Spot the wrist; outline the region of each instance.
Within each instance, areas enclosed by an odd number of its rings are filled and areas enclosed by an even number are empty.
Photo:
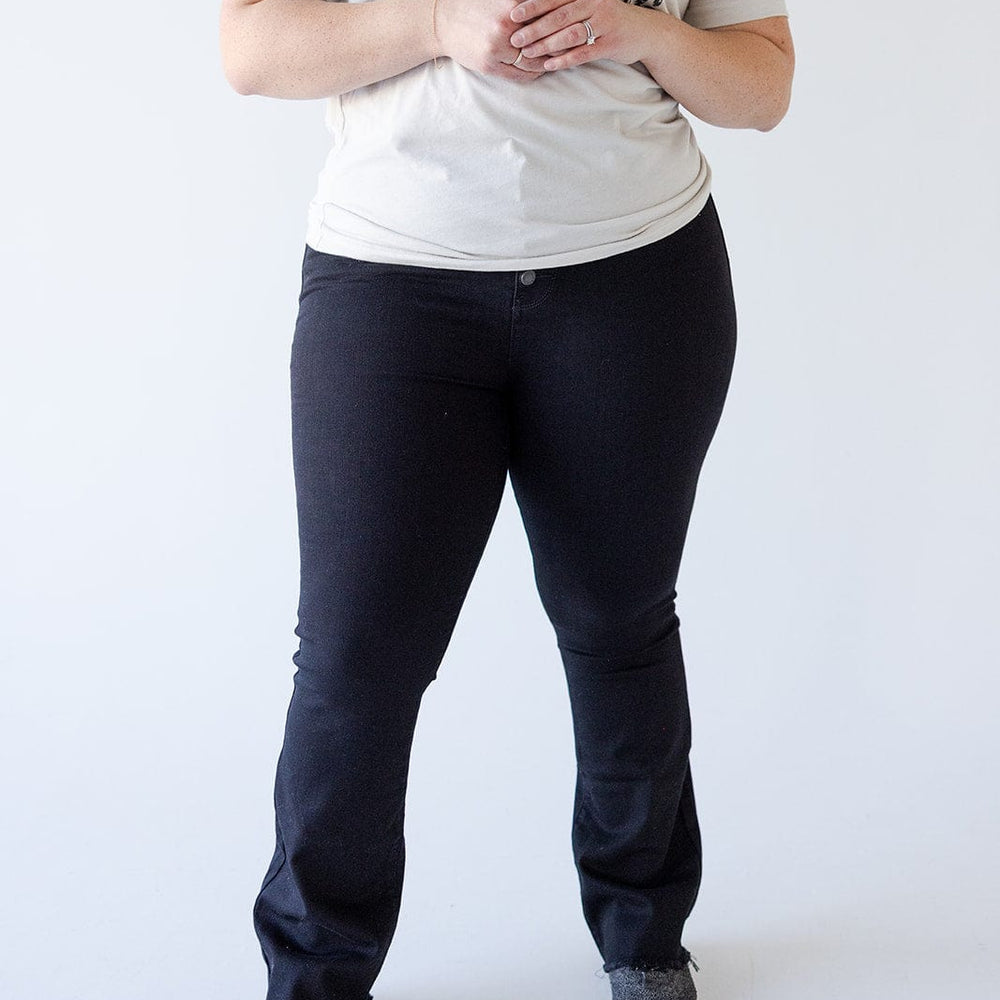
[[[670,47],[674,44],[678,34],[686,25],[667,11],[638,5],[625,3],[626,22],[637,53],[634,61],[643,62],[649,68],[649,62],[669,59]]]
[[[438,8],[440,0],[401,0],[402,4],[401,18],[410,24],[416,36],[414,41],[419,53],[423,57],[423,61],[434,59],[444,54],[439,35],[440,19]]]
[[[438,56],[443,54],[440,44],[440,41],[437,30],[437,10],[438,0],[431,0],[430,9],[430,44],[432,47],[432,53],[435,60]]]

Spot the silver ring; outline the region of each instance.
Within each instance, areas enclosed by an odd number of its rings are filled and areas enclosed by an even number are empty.
[[[587,32],[586,45],[593,45],[597,41],[591,25],[589,19],[582,22]]]
[[[510,65],[517,67],[522,59],[524,54],[523,49],[521,49],[517,57]]]

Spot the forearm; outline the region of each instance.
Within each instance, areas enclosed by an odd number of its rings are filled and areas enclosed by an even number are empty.
[[[794,59],[791,51],[785,51],[769,39],[753,33],[736,29],[707,30],[696,28],[661,11],[630,5],[627,11],[645,21],[641,35],[646,49],[639,58],[663,89],[694,115],[710,124],[731,128],[753,128],[766,132],[779,123],[789,106]]]
[[[224,0],[220,20],[220,41],[225,77],[237,93],[296,99],[313,99],[335,95],[394,76],[438,55],[432,22],[432,0],[373,0],[361,3],[331,2],[324,0]]]
[[[704,121],[723,127],[768,130],[779,122],[788,108],[794,64],[794,52],[786,16],[765,17],[713,29],[698,29],[664,11],[611,0],[519,0],[510,12],[510,20],[521,25],[509,38],[527,57],[540,58],[545,71],[562,71],[599,58],[630,65],[641,61],[667,94]],[[593,36],[585,34],[585,24],[590,24]]]

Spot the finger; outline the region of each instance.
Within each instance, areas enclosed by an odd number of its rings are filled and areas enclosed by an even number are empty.
[[[517,29],[510,37],[510,44],[520,49],[570,26],[575,23],[581,22],[592,13],[592,0],[570,0],[549,13]]]
[[[548,74],[544,72],[538,73],[530,73],[522,72],[518,77],[514,78],[514,82],[521,84],[525,84],[533,82]]]
[[[515,82],[529,82],[541,76],[545,75],[545,71],[539,67],[538,71],[523,70],[519,67],[516,68],[507,63],[498,63],[493,71],[497,75],[505,79]],[[537,60],[540,63],[544,60]]]
[[[585,26],[581,23],[575,23],[544,37],[533,43],[524,46],[523,50],[526,57],[549,56],[559,51],[575,48],[585,43],[588,36]]]
[[[510,11],[510,19],[516,22],[526,22],[548,13],[565,4],[566,0],[525,0]]]
[[[514,61],[508,64],[519,71],[539,73],[544,72],[544,64],[547,54],[542,55],[534,58],[529,58],[525,52],[518,61],[517,56]]]
[[[541,60],[545,70],[549,72],[582,64],[603,57],[598,43],[589,46],[585,44],[568,50],[562,53],[558,53]]]

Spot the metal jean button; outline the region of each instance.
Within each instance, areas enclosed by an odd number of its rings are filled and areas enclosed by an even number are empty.
[[[529,286],[534,283],[536,276],[535,272],[532,270],[525,270],[520,275],[520,282],[522,285]]]

